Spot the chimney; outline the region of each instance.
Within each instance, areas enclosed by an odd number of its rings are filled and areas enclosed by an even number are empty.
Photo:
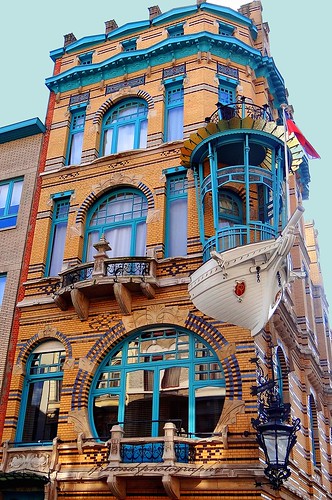
[[[158,5],[147,8],[149,11],[149,18],[150,22],[152,20],[159,15],[162,14],[162,13]]]
[[[77,40],[74,34],[73,33],[69,33],[69,34],[64,35],[64,47],[68,46],[69,45]]]
[[[117,28],[119,27],[114,19],[105,22],[105,33],[106,35]]]
[[[197,0],[197,5],[199,8],[201,4],[206,2],[206,0]]]

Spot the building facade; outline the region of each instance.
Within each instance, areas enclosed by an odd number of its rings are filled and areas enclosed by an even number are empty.
[[[149,20],[118,26],[114,20],[105,22],[105,34],[77,39],[72,33],[65,36],[63,47],[51,52],[55,73],[45,81],[50,91],[45,147],[33,238],[27,247],[28,263],[24,297],[19,298],[20,323],[2,439],[0,486],[3,498],[119,498],[217,498],[331,498],[330,373],[331,354],[328,309],[320,274],[315,229],[302,221],[302,201],[308,197],[309,168],[307,157],[295,136],[287,136],[281,119],[287,102],[287,88],[270,55],[267,23],[263,22],[261,1],[255,0],[236,11],[204,2],[162,13],[157,5],[149,9]],[[251,420],[257,420],[262,385],[272,378],[280,402],[291,407],[291,419],[301,421],[289,461],[290,477],[274,490],[264,473],[266,463]]]
[[[0,313],[1,317],[0,330],[0,369],[1,421],[3,418],[4,402],[6,398],[11,369],[17,338],[17,331],[14,327],[15,306],[21,292],[19,285],[21,270],[24,265],[23,254],[29,228],[30,215],[35,187],[43,136],[45,128],[41,121],[37,118],[5,126],[0,128],[0,251],[1,255],[0,264]]]

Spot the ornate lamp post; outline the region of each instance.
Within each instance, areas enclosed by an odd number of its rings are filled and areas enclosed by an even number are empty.
[[[286,479],[290,476],[291,472],[288,466],[290,452],[296,442],[296,433],[300,428],[300,418],[293,419],[290,423],[290,404],[283,402],[276,382],[274,377],[273,362],[272,365],[272,379],[265,377],[263,372],[258,363],[258,358],[250,360],[255,363],[258,371],[258,383],[257,387],[252,387],[252,394],[258,396],[258,419],[252,419],[252,424],[257,433],[257,440],[265,455],[265,459],[267,466],[264,472],[268,478],[272,488],[277,491]]]

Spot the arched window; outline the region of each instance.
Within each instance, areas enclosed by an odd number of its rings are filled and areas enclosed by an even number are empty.
[[[139,332],[112,350],[100,365],[93,380],[89,402],[93,432],[101,438],[109,438],[111,427],[117,423],[124,427],[126,437],[138,437],[163,435],[163,427],[167,421],[173,421],[180,431],[189,436],[207,436],[215,431],[222,411],[225,395],[225,382],[222,367],[216,354],[210,346],[199,337],[183,329],[170,326],[164,326]]]
[[[37,347],[30,355],[27,362],[26,371],[16,438],[17,443],[28,443],[51,442],[56,436],[59,416],[60,398],[63,373],[63,364],[65,357],[65,353],[63,345],[58,341],[47,341]]]
[[[242,207],[242,201],[240,197],[233,192],[224,190],[220,190],[218,194],[218,201],[219,205],[218,209],[219,221],[219,227],[229,226],[233,226],[235,224],[242,224],[243,220]]]
[[[96,204],[91,209],[87,217],[86,252],[86,260],[91,261],[96,251],[93,246],[100,238],[104,234],[112,249],[109,253],[109,257],[140,256],[144,256],[146,251],[146,229],[147,201],[144,195],[138,190],[132,190],[128,188],[123,190],[114,192],[105,196]]]
[[[136,100],[127,100],[110,109],[105,115],[103,121],[101,141],[101,156],[117,153],[125,150],[129,150],[141,148],[145,148],[147,143],[147,118],[148,108],[147,104],[144,100],[138,99]]]

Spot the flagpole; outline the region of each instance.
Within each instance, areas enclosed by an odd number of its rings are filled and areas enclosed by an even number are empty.
[[[288,159],[287,138],[288,134],[287,131],[286,120],[285,111],[288,106],[287,104],[281,104],[283,124],[284,130],[284,147],[285,169],[285,181],[286,189],[287,211],[287,220],[291,219],[290,218],[290,197],[289,176],[289,163]]]

